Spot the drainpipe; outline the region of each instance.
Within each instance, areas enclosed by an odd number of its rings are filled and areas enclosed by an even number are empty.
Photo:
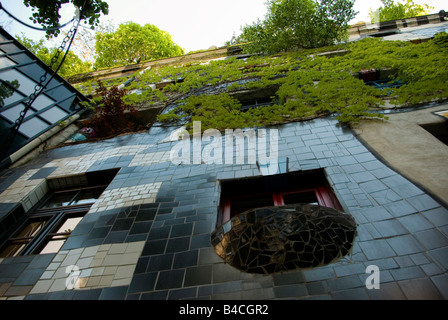
[[[73,115],[66,120],[67,125],[63,127],[59,125],[54,126],[54,127],[37,137],[27,144],[1,161],[0,164],[0,172],[8,167],[36,148],[41,144],[52,137],[58,133],[66,127],[73,123],[81,117],[82,112]]]

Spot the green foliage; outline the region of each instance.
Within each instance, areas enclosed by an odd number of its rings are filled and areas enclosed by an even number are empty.
[[[149,24],[142,26],[136,23],[128,22],[120,25],[116,31],[107,33],[98,33],[96,37],[96,48],[97,56],[95,64],[95,68],[101,68],[132,64],[147,60],[159,59],[167,57],[182,55],[185,51],[173,42],[171,36],[168,32],[158,29],[156,26]]]
[[[243,33],[235,42],[245,43],[245,50],[252,53],[257,53],[262,52],[271,53],[290,50],[300,48],[314,48],[326,46],[332,44],[345,38],[349,21],[355,17],[356,13],[353,9],[355,0],[324,0],[320,1],[312,0],[270,0],[268,3],[268,13],[264,21],[259,20],[251,25],[247,25],[242,29]]]
[[[86,61],[82,61],[78,56],[71,51],[69,51],[66,58],[64,62],[59,70],[58,74],[64,77],[68,77],[74,75],[91,71],[92,67],[91,63]],[[22,35],[22,37],[17,37],[18,40],[41,60],[46,64],[50,65],[53,57],[56,53],[58,49],[56,47],[48,48],[45,45],[45,41],[42,39],[38,41],[34,41]],[[61,53],[58,60],[53,67],[56,69],[60,64],[65,53]]]
[[[446,32],[441,32],[437,34],[436,35],[433,40],[433,42],[441,48],[446,47],[444,48],[448,47],[448,33]]]
[[[40,24],[46,28],[59,27],[59,21],[61,17],[59,12],[63,3],[70,3],[84,11],[84,16],[80,17],[93,28],[99,23],[99,17],[102,15],[107,15],[109,10],[107,2],[102,0],[92,0],[88,1],[82,0],[22,0],[27,7],[31,7],[34,12],[31,19],[35,23]],[[47,37],[57,36],[60,32],[60,30],[55,30],[51,31],[47,31]],[[86,5],[86,7],[82,6]]]
[[[380,22],[410,18],[428,14],[433,7],[431,7],[427,4],[419,5],[421,4],[415,4],[413,0],[402,0],[403,3],[396,3],[392,0],[382,0],[383,6],[374,11],[371,8],[369,14],[372,23],[376,23]]]
[[[150,103],[162,103],[173,108],[158,117],[159,122],[167,124],[187,124],[190,128],[192,121],[201,120],[203,131],[209,128],[226,129],[273,125],[286,122],[307,120],[312,118],[333,115],[342,123],[350,123],[364,119],[385,118],[374,110],[382,110],[385,99],[397,107],[414,105],[443,100],[448,97],[448,74],[446,66],[448,55],[445,45],[447,36],[442,33],[429,42],[417,44],[399,41],[387,41],[377,38],[368,38],[348,44],[295,52],[281,53],[269,56],[253,56],[245,61],[234,58],[212,61],[206,64],[175,65],[151,69],[141,74],[135,74],[136,80],[128,87],[129,93],[124,99],[128,104]],[[400,80],[406,83],[404,86],[383,91],[368,86],[356,76],[359,71],[373,68],[380,70],[390,70],[390,80]],[[241,103],[234,97],[236,93],[254,89],[260,90],[269,89],[275,97],[273,104],[242,112]],[[152,90],[150,85],[164,81],[172,81],[162,90]],[[325,56],[318,53],[345,49],[345,55]],[[183,97],[181,102],[173,104],[179,97]]]
[[[5,81],[5,85],[3,82],[0,82],[0,108],[4,106],[5,105],[4,100],[10,97],[14,94],[14,92],[13,88],[18,89],[20,85],[17,79],[12,81]]]

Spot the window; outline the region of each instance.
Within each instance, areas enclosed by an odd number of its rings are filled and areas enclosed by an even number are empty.
[[[243,212],[251,209],[272,206],[281,206],[300,203],[306,203],[328,207],[342,210],[342,207],[328,183],[323,170],[314,170],[306,172],[298,172],[269,176],[227,181],[222,181],[221,186],[222,192],[218,218],[218,225],[222,225],[233,217]]]
[[[34,209],[20,221],[18,225],[14,226],[12,231],[0,249],[0,257],[13,257],[25,255],[36,254],[55,253],[59,251],[73,231],[93,204],[101,195],[118,171],[116,170],[101,171],[88,173],[83,178],[75,177],[69,178],[73,181],[83,181],[82,184],[68,186],[66,185],[64,189],[54,190],[40,201]],[[58,181],[48,180],[49,186],[54,185],[61,185],[63,181]]]
[[[444,122],[431,123],[429,124],[421,125],[421,127],[427,131],[439,140],[446,145],[448,145],[448,122],[444,121]]]

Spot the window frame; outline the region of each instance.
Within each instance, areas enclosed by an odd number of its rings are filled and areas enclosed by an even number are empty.
[[[313,192],[317,200],[318,205],[343,211],[343,208],[324,176],[318,172],[310,171],[312,172],[305,173],[306,177],[306,183],[302,183],[292,186],[284,186],[274,187],[270,190],[256,191],[252,191],[242,194],[221,195],[221,200],[218,212],[217,226],[224,224],[240,213],[232,213],[232,201],[252,198],[257,197],[272,197],[273,206],[284,206],[285,205],[284,195],[307,193],[308,192]],[[291,178],[291,173],[279,175],[289,178]],[[316,179],[310,183],[310,177],[313,178],[313,174]],[[263,177],[255,179],[260,179],[259,183],[262,184]]]
[[[63,232],[58,232],[65,222],[72,218],[82,218],[87,214],[91,207],[104,191],[108,185],[87,185],[61,190],[55,190],[48,195],[38,204],[36,208],[29,213],[26,218],[15,230],[1,246],[0,255],[3,257],[13,257],[37,254],[41,254],[48,244],[55,240],[65,240],[56,252],[62,247],[73,231]],[[101,187],[102,191],[94,201],[88,203],[76,204],[72,205],[83,191],[91,189],[100,189]],[[74,193],[68,205],[59,206],[46,208],[45,206],[50,202],[53,197],[65,193],[67,194]],[[17,236],[35,221],[45,221],[41,229],[35,234],[31,236],[19,237]],[[11,245],[19,244],[22,242],[26,245],[15,253],[6,252]]]

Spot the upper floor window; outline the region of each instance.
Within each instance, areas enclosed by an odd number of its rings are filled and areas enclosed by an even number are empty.
[[[329,184],[322,170],[315,170],[307,172],[300,172],[253,178],[239,180],[225,181],[221,182],[222,192],[217,225],[222,225],[233,217],[243,212],[251,209],[272,206],[280,206],[303,203],[318,205],[342,210],[342,207]]]
[[[96,186],[94,187],[86,187],[53,192],[43,204],[38,208],[31,212],[26,220],[20,227],[7,241],[0,254],[0,257],[12,257],[20,255],[35,254],[54,253],[58,252],[79,222],[88,211],[91,206],[104,190],[107,186]]]
[[[0,257],[13,257],[34,254],[56,253],[60,250],[75,228],[90,209],[95,202],[101,195],[116,174],[117,170],[108,170],[104,171],[92,172],[86,174],[83,181],[71,186],[67,186],[63,189],[57,189],[53,190],[48,194],[16,225],[7,237],[2,239],[3,244],[0,248]],[[49,185],[53,185],[52,180],[48,180]]]

